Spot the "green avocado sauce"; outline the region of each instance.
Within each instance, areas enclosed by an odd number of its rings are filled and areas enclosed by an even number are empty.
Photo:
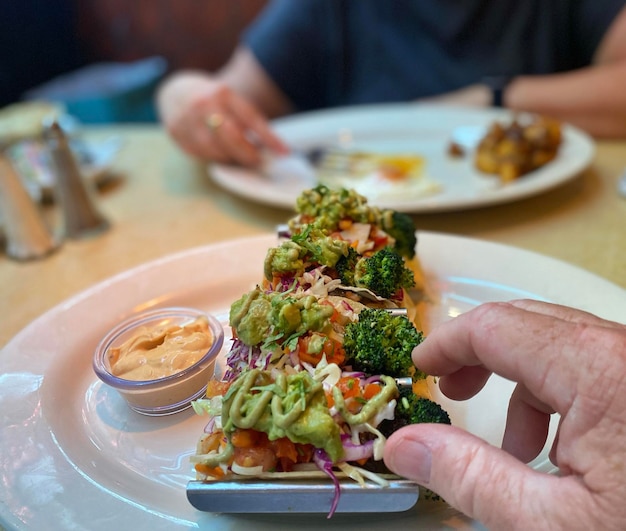
[[[303,273],[305,268],[303,259],[307,251],[296,243],[290,240],[285,242],[278,247],[270,248],[266,255],[264,263],[264,275],[268,280],[272,280],[274,274],[282,275],[287,274],[292,274],[295,276],[299,276]]]
[[[224,433],[228,436],[237,428],[252,429],[266,433],[271,441],[287,436],[293,443],[311,444],[315,447],[324,449],[333,462],[340,460],[343,454],[339,428],[330,414],[321,383],[315,381],[306,371],[290,375],[279,374],[274,382],[269,372],[253,369],[244,373],[232,384],[224,398],[222,410],[222,421]]]
[[[271,281],[275,275],[281,276],[286,275],[301,276],[310,264],[334,267],[340,258],[347,255],[350,246],[349,242],[331,237],[325,229],[320,229],[317,221],[313,224],[303,226],[302,232],[293,236],[291,240],[283,242],[280,246],[269,249],[264,260],[264,276]]]
[[[239,298],[231,305],[229,318],[238,338],[247,345],[254,346],[266,341],[269,336],[288,340],[293,337],[297,338],[308,331],[326,331],[330,326],[330,318],[335,310],[331,305],[319,304],[313,295],[296,296],[287,292],[271,292],[265,293],[258,287]]]
[[[323,229],[336,230],[339,221],[348,218],[360,223],[376,223],[380,215],[379,210],[375,207],[369,206],[365,197],[350,189],[332,190],[322,184],[314,188],[303,192],[296,200],[296,212],[316,219],[316,225]]]

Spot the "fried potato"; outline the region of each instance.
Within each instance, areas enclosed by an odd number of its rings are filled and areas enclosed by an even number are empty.
[[[474,164],[478,170],[486,173],[498,175],[503,182],[511,182],[530,172],[535,170],[553,160],[556,156],[562,140],[561,122],[546,117],[538,116],[525,123],[517,117],[508,125],[497,122],[493,123],[486,134],[478,144],[474,157]]]

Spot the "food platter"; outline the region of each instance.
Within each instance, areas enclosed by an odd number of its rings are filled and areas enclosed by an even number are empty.
[[[292,210],[296,198],[302,190],[315,184],[315,176],[301,170],[302,164],[297,161],[298,153],[306,153],[315,148],[331,146],[384,154],[400,153],[418,155],[424,159],[423,177],[438,186],[437,193],[423,193],[433,188],[426,186],[396,190],[374,185],[362,193],[378,206],[406,212],[419,213],[465,210],[510,202],[543,193],[575,178],[591,163],[595,148],[592,139],[584,132],[570,125],[562,125],[563,140],[556,158],[544,166],[510,183],[504,184],[497,178],[480,172],[473,167],[472,153],[481,137],[495,120],[509,122],[513,116],[508,110],[440,106],[415,104],[381,104],[339,108],[305,113],[275,120],[272,124],[276,132],[294,148],[294,155],[282,161],[273,160],[260,171],[219,164],[209,167],[209,175],[219,185],[232,193],[255,202]],[[454,157],[447,153],[451,140],[465,148],[465,157]],[[340,183],[343,187],[359,189],[352,183]]]
[[[27,326],[5,346],[0,355],[0,472],[5,486],[0,494],[0,524],[9,529],[74,529],[105,530],[117,525],[138,530],[182,529],[285,528],[317,529],[321,526],[345,529],[374,529],[384,525],[442,528],[453,518],[458,529],[481,528],[443,503],[421,499],[415,508],[405,512],[382,514],[337,514],[328,522],[325,514],[302,515],[216,514],[196,510],[186,499],[185,488],[192,475],[189,459],[206,421],[189,410],[167,417],[147,417],[131,412],[117,392],[102,385],[91,368],[93,351],[103,334],[118,321],[150,307],[181,305],[208,310],[226,323],[229,304],[258,281],[266,249],[276,243],[273,234],[187,250],[140,266],[98,284],[57,306]],[[529,252],[489,242],[435,233],[419,232],[417,250],[426,272],[432,302],[427,310],[427,328],[487,301],[531,297],[572,305],[612,319],[622,319],[626,296],[623,289],[573,266]],[[457,404],[437,395],[455,423],[499,445],[511,383],[494,377],[477,397]],[[538,470],[553,471],[544,451],[531,465]]]

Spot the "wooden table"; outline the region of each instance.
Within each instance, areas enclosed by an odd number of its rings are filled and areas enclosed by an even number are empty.
[[[121,178],[117,184],[100,193],[98,206],[111,222],[112,229],[92,239],[65,242],[59,250],[42,260],[21,263],[0,255],[0,345],[4,345],[19,331],[40,315],[89,286],[126,269],[170,253],[227,239],[265,233],[273,230],[276,224],[284,222],[292,213],[240,199],[221,189],[209,179],[205,168],[183,156],[158,126],[117,126],[87,130],[85,134],[96,139],[115,134],[123,139],[124,145],[112,167]],[[626,289],[626,200],[616,194],[616,180],[626,167],[626,142],[599,142],[593,165],[578,178],[550,192],[510,204],[462,212],[415,215],[418,229],[464,235],[509,244],[575,264]]]

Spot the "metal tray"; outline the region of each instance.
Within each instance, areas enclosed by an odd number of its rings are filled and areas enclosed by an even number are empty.
[[[190,481],[187,485],[187,498],[193,506],[202,511],[220,513],[328,513],[334,496],[334,486],[332,482],[309,479],[285,479],[277,480],[240,479],[231,481]],[[340,479],[341,493],[336,513],[400,512],[408,510],[417,503],[419,496],[419,487],[416,483],[403,479],[391,479],[387,487],[370,484],[363,486],[350,479]]]

